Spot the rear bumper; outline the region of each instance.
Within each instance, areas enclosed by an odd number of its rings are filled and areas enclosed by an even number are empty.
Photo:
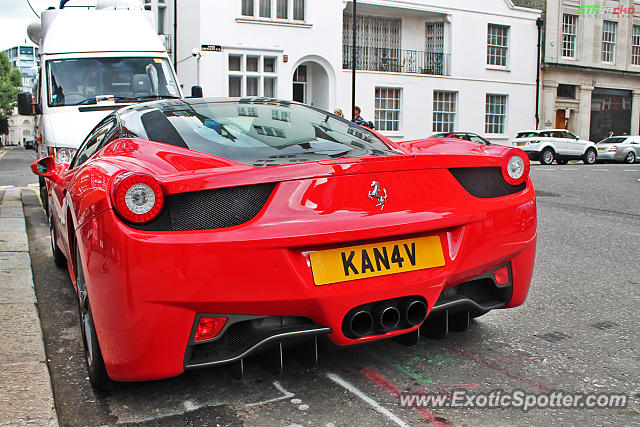
[[[625,158],[625,157],[628,153],[628,151],[624,152],[621,150],[615,151],[617,152],[599,151],[597,153],[597,160],[602,161],[610,161],[623,162]]]
[[[286,224],[281,236],[262,236],[255,229],[251,235],[251,224],[230,229],[187,232],[148,232],[133,230],[122,223],[112,211],[106,211],[86,223],[77,231],[96,329],[108,372],[112,379],[126,381],[147,380],[175,376],[184,371],[190,349],[190,338],[198,313],[219,313],[233,315],[302,317],[309,320],[315,332],[325,334],[337,345],[350,345],[407,333],[416,327],[355,339],[346,337],[340,330],[344,317],[354,307],[372,302],[408,296],[423,296],[431,310],[446,289],[476,277],[506,263],[510,263],[512,274],[511,294],[504,307],[518,306],[525,301],[532,275],[536,248],[536,204],[533,189],[529,180],[526,190],[516,195],[484,201],[485,211],[457,217],[391,227],[380,222],[371,228],[318,235],[284,237]],[[446,266],[315,287],[308,257],[310,251],[365,242],[390,240],[400,237],[418,237],[438,234],[442,244]]]

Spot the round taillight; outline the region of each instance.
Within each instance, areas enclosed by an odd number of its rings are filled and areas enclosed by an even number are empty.
[[[506,182],[514,186],[519,185],[525,181],[529,173],[530,167],[529,159],[523,152],[519,152],[515,150],[510,150],[504,158],[504,162],[502,168],[502,173]]]
[[[159,214],[162,209],[164,202],[164,196],[161,184],[155,179],[148,175],[135,173],[133,174],[124,174],[117,178],[114,184],[114,190],[113,197],[116,210],[120,216],[127,221],[135,223],[142,223],[149,222]]]

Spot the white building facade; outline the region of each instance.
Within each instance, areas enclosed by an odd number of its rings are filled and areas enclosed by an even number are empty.
[[[14,108],[13,114],[8,119],[8,129],[9,131],[7,135],[2,135],[2,144],[6,146],[24,146],[27,140],[34,140],[35,134],[35,120],[34,116],[23,116],[17,114],[17,108]]]
[[[358,0],[357,5],[357,52],[356,104],[361,107],[363,118],[374,122],[377,129],[394,140],[421,139],[436,132],[465,131],[478,133],[497,143],[508,144],[517,132],[535,126],[537,20],[540,11],[514,6],[510,0],[489,0],[481,2],[458,0]],[[239,0],[195,1],[187,7],[180,4],[174,15],[175,0],[153,0],[154,11],[167,38],[177,45],[175,52],[178,76],[186,88],[199,83],[203,87],[205,96],[264,96],[301,101],[329,111],[341,107],[346,117],[351,118],[351,65],[352,2],[340,0]],[[177,28],[177,41],[173,33],[174,23]]]

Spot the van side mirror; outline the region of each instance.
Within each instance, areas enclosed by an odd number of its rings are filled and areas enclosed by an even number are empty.
[[[34,115],[34,109],[32,97],[32,94],[28,92],[22,92],[18,94],[18,111],[20,115]]]
[[[200,86],[195,85],[191,87],[191,98],[202,98],[203,96],[203,91],[201,86]]]

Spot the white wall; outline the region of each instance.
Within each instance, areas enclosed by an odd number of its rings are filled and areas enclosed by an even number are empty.
[[[357,102],[363,109],[363,116],[369,120],[374,118],[374,91],[376,86],[400,87],[403,92],[401,131],[390,135],[397,139],[413,139],[431,135],[433,89],[458,91],[456,130],[465,130],[484,134],[485,93],[507,94],[509,98],[505,135],[490,136],[495,142],[506,143],[520,130],[534,127],[537,28],[535,22],[540,14],[532,10],[514,7],[510,0],[485,0],[478,2],[459,0],[358,0],[358,13],[402,17],[402,50],[424,50],[425,21],[446,16],[445,33],[445,52],[451,53],[451,76],[423,76],[412,74],[376,72],[358,72]],[[205,96],[228,96],[228,55],[233,54],[256,54],[277,56],[277,96],[284,99],[292,99],[292,77],[295,69],[301,62],[312,61],[322,64],[328,75],[327,84],[313,86],[313,92],[322,91],[328,109],[342,108],[348,118],[351,114],[351,73],[342,69],[342,53],[343,9],[350,4],[342,0],[306,0],[306,19],[303,24],[266,22],[258,18],[247,19],[241,15],[241,2],[237,0],[193,1],[189,8],[179,6],[178,59],[190,57],[191,49],[204,44],[221,45],[224,52],[203,52],[201,60],[201,83]],[[509,66],[502,70],[488,69],[486,65],[487,27],[491,23],[510,26]],[[190,58],[178,64],[178,76],[187,93],[196,80],[196,60]],[[312,72],[311,80],[317,82],[322,73]]]

